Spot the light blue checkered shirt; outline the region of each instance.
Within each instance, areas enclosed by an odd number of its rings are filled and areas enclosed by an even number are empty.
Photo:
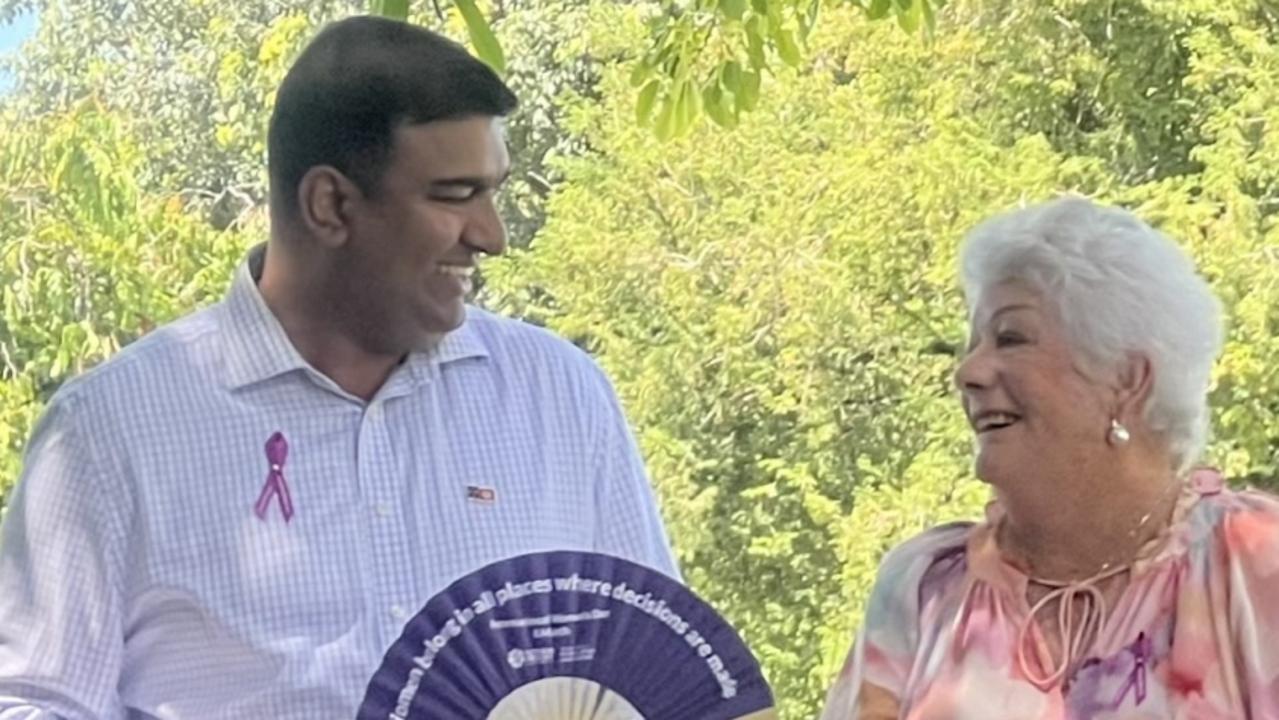
[[[368,404],[342,390],[302,360],[261,298],[246,261],[223,302],[154,332],[60,390],[35,431],[0,537],[0,718],[352,718],[380,659],[413,613],[456,578],[495,560],[540,549],[587,549],[613,554],[677,573],[638,453],[609,383],[587,355],[543,330],[477,310],[432,353],[410,355]],[[285,522],[279,496],[271,496],[264,520],[253,511],[270,469],[264,444],[278,430],[289,444],[282,471],[295,513]]]

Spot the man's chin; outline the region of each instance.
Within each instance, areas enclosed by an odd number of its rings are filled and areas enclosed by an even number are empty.
[[[447,334],[456,330],[462,326],[466,319],[466,309],[464,305],[460,305],[455,312],[443,313],[436,313],[432,318],[432,322],[426,324],[416,343],[416,350],[428,350],[434,348]]]
[[[435,334],[423,335],[418,338],[414,345],[409,352],[425,353],[429,353],[439,346],[447,333],[437,333]]]

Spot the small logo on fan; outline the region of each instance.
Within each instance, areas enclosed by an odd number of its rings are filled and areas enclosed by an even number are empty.
[[[512,668],[519,669],[526,666],[534,665],[549,664],[555,660],[554,648],[540,648],[524,649],[516,648],[509,651],[507,655],[507,662]]]
[[[492,504],[496,502],[496,490],[492,487],[469,485],[466,488],[466,495],[467,499],[473,502],[484,504]]]
[[[524,666],[525,663],[523,650],[517,648],[509,651],[507,655],[508,664],[513,668],[518,669]]]

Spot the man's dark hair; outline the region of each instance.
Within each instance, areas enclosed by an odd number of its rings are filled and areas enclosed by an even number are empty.
[[[489,67],[469,54],[461,45],[424,28],[387,18],[360,16],[333,23],[320,32],[295,61],[279,88],[268,131],[268,164],[273,202],[291,215],[297,211],[297,188],[306,171],[318,165],[331,165],[352,179],[365,193],[375,194],[390,158],[395,129],[404,124],[419,124],[478,115],[504,117],[518,105],[515,95]]]

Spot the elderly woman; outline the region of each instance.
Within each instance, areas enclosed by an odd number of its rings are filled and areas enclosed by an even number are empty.
[[[970,311],[971,340],[955,378],[976,442],[976,474],[995,489],[984,523],[954,523],[932,529],[892,550],[882,563],[859,638],[830,696],[823,720],[1106,719],[1279,719],[1279,500],[1259,493],[1227,491],[1216,472],[1193,469],[1209,432],[1206,392],[1221,342],[1219,302],[1177,245],[1129,213],[1070,197],[998,217],[974,230],[962,251],[963,280]]]

